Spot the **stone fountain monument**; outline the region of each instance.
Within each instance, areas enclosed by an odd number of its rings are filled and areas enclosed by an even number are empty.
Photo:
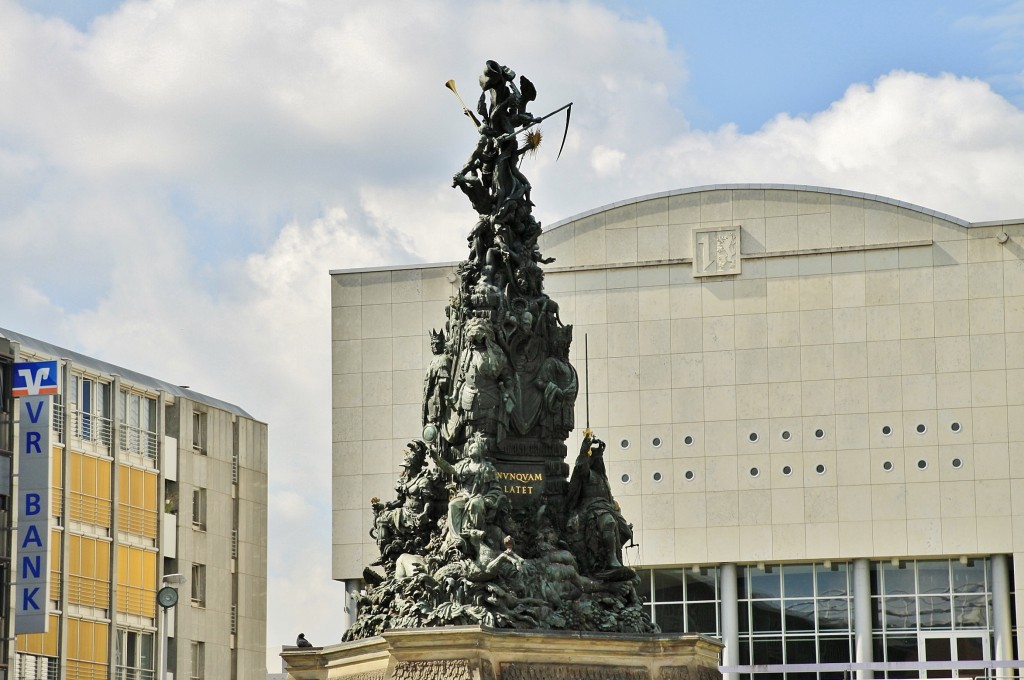
[[[696,635],[660,635],[637,593],[638,575],[622,562],[622,547],[633,540],[632,528],[612,497],[604,460],[605,445],[587,427],[570,469],[566,441],[573,429],[580,379],[569,359],[573,328],[560,317],[558,304],[544,292],[544,257],[537,246],[542,227],[532,214],[531,184],[520,168],[524,156],[536,151],[541,139],[537,124],[565,109],[567,126],[571,104],[539,118],[527,110],[538,94],[532,82],[497,62],[487,61],[479,80],[481,92],[475,113],[463,107],[479,133],[476,146],[452,183],[467,196],[478,218],[468,236],[469,256],[459,265],[460,285],[430,338],[434,356],[423,380],[422,439],[408,443],[394,499],[371,501],[379,560],[363,572],[367,587],[358,604],[358,616],[339,646],[283,651],[288,671],[294,678],[462,678],[507,680],[523,678],[654,679],[717,677],[718,643]]]

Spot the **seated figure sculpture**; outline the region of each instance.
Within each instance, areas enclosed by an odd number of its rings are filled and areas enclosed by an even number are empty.
[[[426,468],[427,447],[421,440],[408,443],[402,465],[402,473],[395,485],[397,499],[386,503],[377,501],[372,504],[374,515],[374,526],[370,534],[376,540],[385,564],[404,553],[416,552],[424,546],[429,539],[429,522],[438,515],[434,509],[443,497],[444,484],[439,471],[435,468]]]
[[[487,439],[476,433],[465,446],[465,457],[453,466],[432,451],[431,456],[438,468],[452,475],[458,487],[448,506],[448,523],[449,539],[472,559],[478,555],[489,526],[493,524],[502,503],[508,503],[498,479],[495,467],[485,456],[487,449]]]

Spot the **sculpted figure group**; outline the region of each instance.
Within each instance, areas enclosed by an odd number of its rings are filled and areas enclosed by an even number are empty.
[[[459,283],[447,307],[444,327],[430,332],[431,358],[424,379],[421,414],[422,436],[407,446],[393,501],[372,500],[373,530],[381,558],[363,573],[367,588],[359,603],[358,615],[345,640],[375,635],[386,629],[479,623],[498,627],[649,632],[656,630],[636,593],[637,575],[624,564],[623,547],[632,541],[632,529],[613,499],[604,461],[605,445],[586,429],[570,478],[565,440],[572,434],[580,379],[570,360],[572,327],[561,322],[558,304],[544,293],[542,265],[553,261],[542,256],[538,244],[542,226],[532,216],[531,185],[519,166],[526,153],[537,149],[541,136],[536,126],[542,119],[526,110],[538,95],[531,81],[490,60],[479,79],[481,91],[475,115],[467,111],[477,128],[476,147],[452,181],[468,198],[478,217],[468,236],[469,255],[458,267]]]

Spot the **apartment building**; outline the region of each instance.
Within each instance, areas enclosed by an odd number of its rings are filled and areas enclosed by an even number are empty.
[[[7,636],[13,638],[4,655],[12,679],[144,680],[159,677],[161,638],[166,635],[169,678],[258,678],[265,675],[267,495],[267,426],[233,404],[11,331],[0,329],[0,358],[6,349],[9,363],[57,361],[58,385],[49,420],[49,449],[51,456],[49,563],[45,632],[13,634],[18,628],[16,602],[4,602]],[[174,583],[180,597],[164,618],[155,596],[164,583]],[[29,423],[7,417],[13,427],[0,428],[0,449],[18,441],[18,431]],[[2,569],[19,548],[18,541],[0,559]],[[15,455],[13,497],[17,499],[18,461]],[[13,572],[14,593],[21,574]]]

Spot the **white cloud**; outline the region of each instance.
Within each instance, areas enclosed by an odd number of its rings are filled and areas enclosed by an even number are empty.
[[[591,152],[591,165],[595,173],[600,177],[616,176],[620,174],[623,161],[626,159],[626,155],[623,151],[606,147],[602,145],[596,145]]]
[[[540,95],[534,114],[575,101],[564,156],[555,163],[564,117],[544,122],[545,142],[537,157],[523,163],[544,223],[630,196],[713,182],[776,182],[826,185],[887,195],[974,220],[1020,217],[1024,209],[1024,114],[978,81],[895,72],[871,84],[855,84],[827,110],[804,117],[779,116],[751,135],[729,126],[713,131],[689,130],[684,114],[669,103],[686,83],[686,67],[656,23],[630,21],[586,2],[442,2],[344,3],[310,0],[136,0],[80,32],[59,20],[37,18],[7,0],[0,0],[0,221],[15,297],[0,299],[0,324],[235,402],[271,425],[270,668],[276,668],[275,649],[302,631],[318,644],[340,640],[339,587],[330,582],[330,269],[460,259],[475,216],[449,180],[472,149],[475,137],[443,82],[453,76],[471,107],[479,91],[474,82],[484,59],[497,58],[536,82]]]

